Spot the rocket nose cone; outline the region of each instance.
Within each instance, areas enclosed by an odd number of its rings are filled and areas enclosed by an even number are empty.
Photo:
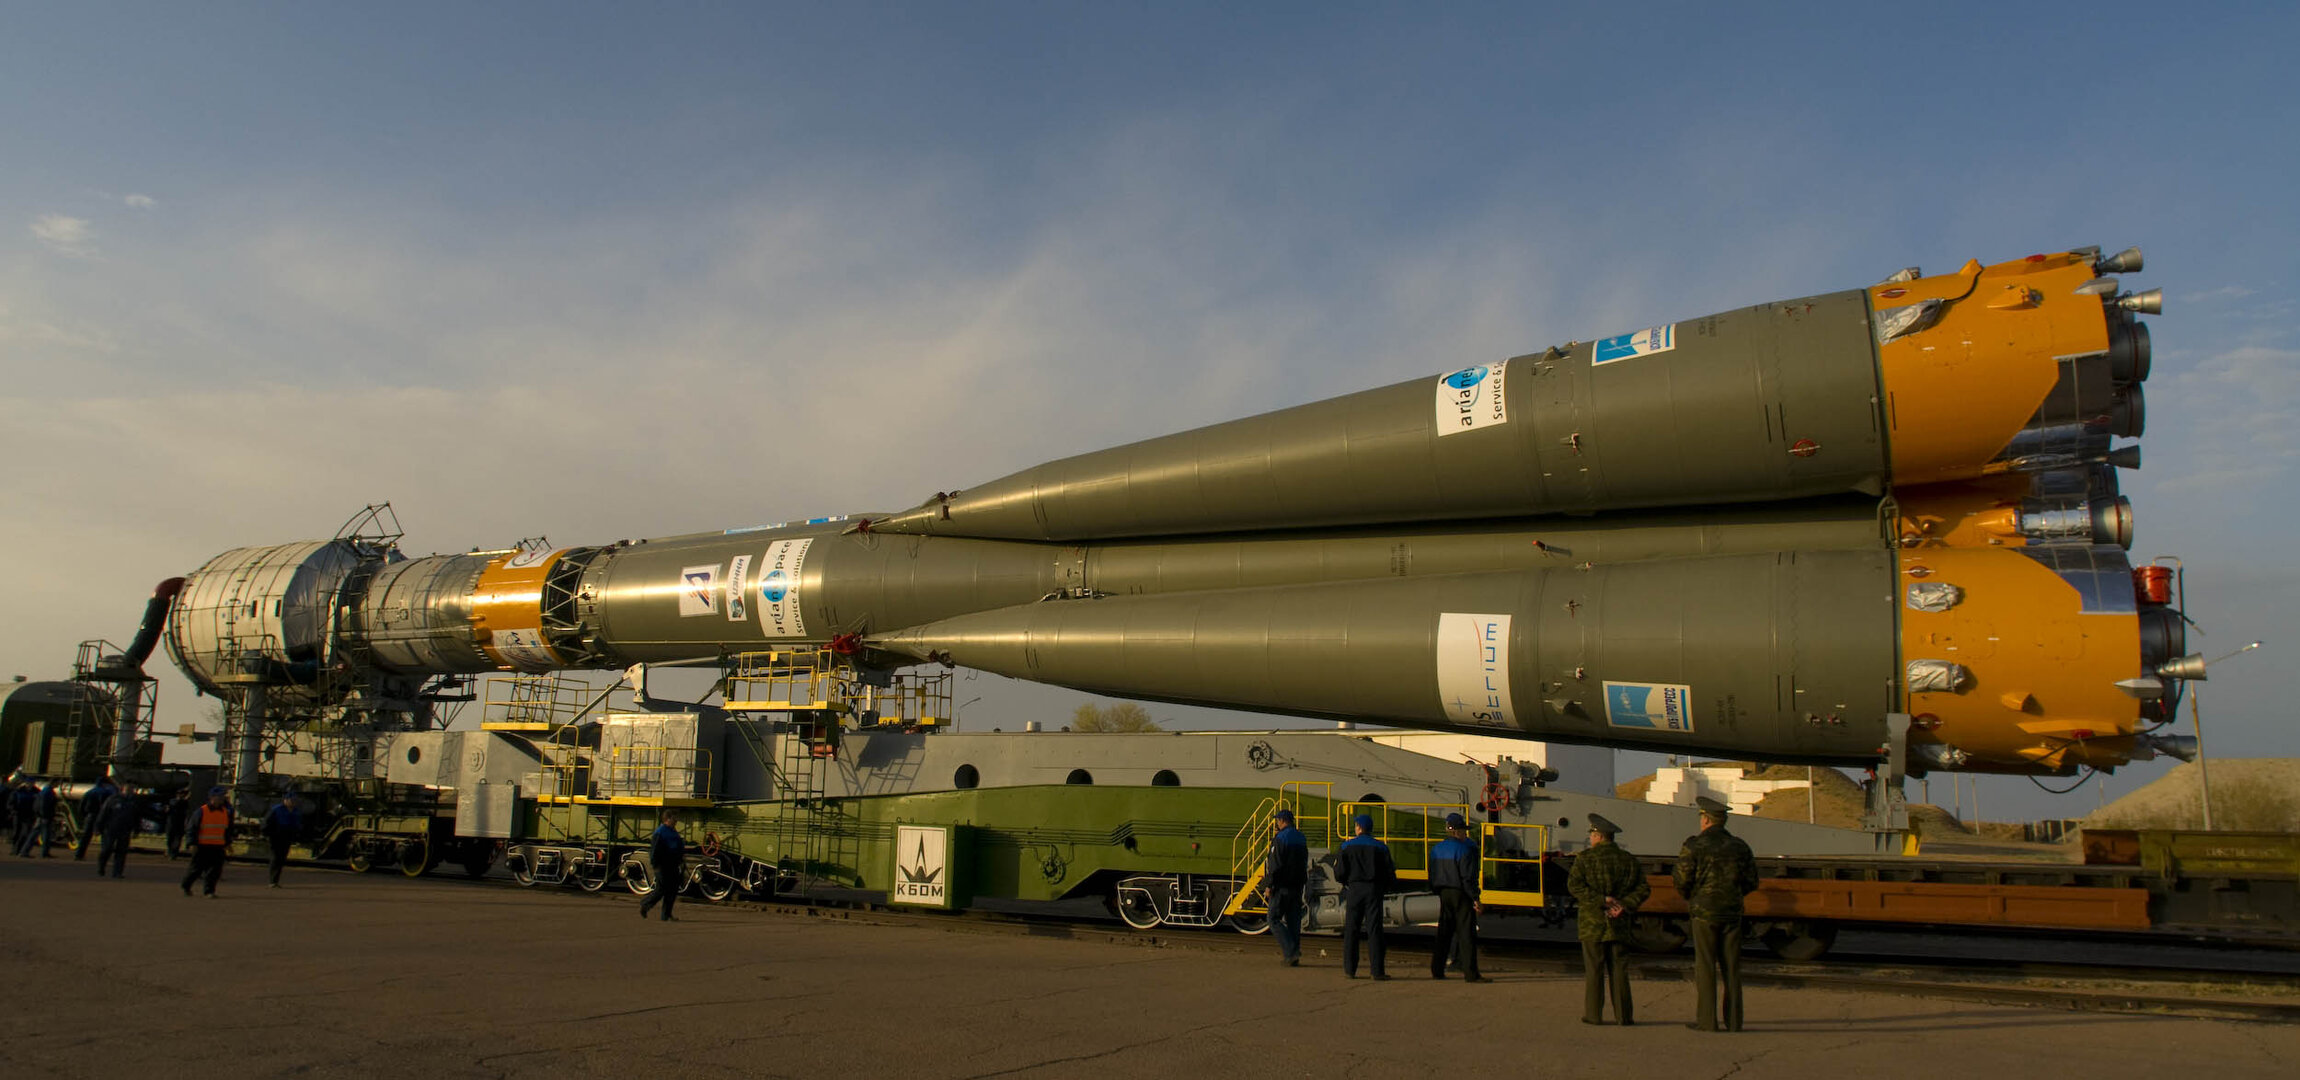
[[[920,627],[913,627],[867,638],[864,645],[873,650],[925,661],[938,659],[937,650]]]

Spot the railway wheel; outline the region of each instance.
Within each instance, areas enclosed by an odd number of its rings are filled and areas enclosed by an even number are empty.
[[[575,882],[583,891],[595,893],[605,889],[615,877],[612,866],[602,858],[584,861],[576,867],[573,877]]]
[[[472,842],[464,848],[459,864],[469,878],[477,879],[485,876],[494,863],[495,853],[491,844],[480,842]]]
[[[536,884],[537,879],[533,870],[530,855],[517,851],[507,853],[505,863],[514,880],[523,887],[531,887]]]
[[[1267,914],[1242,912],[1238,914],[1226,916],[1224,923],[1243,935],[1254,936],[1266,933],[1270,927],[1270,920]]]
[[[1759,935],[1759,941],[1775,956],[1786,961],[1801,962],[1816,960],[1826,954],[1833,945],[1837,930],[1833,923],[1796,921],[1774,924]]]
[[[1163,917],[1151,895],[1146,890],[1126,889],[1119,892],[1113,903],[1114,910],[1128,926],[1140,930],[1154,929],[1162,923]]]
[[[652,890],[654,882],[652,869],[643,859],[628,859],[620,866],[620,875],[631,894],[643,896]]]
[[[374,862],[368,850],[355,840],[347,856],[347,864],[354,872],[365,873],[374,870]]]
[[[715,869],[706,869],[696,878],[696,891],[703,899],[714,902],[726,901],[734,892],[737,884],[734,879]]]
[[[1661,954],[1677,951],[1685,945],[1689,937],[1687,929],[1681,921],[1663,916],[1640,916],[1632,920],[1629,930],[1629,944],[1639,952]]]
[[[438,864],[433,857],[432,846],[428,836],[403,841],[399,848],[398,855],[399,869],[404,876],[411,878],[421,877]]]

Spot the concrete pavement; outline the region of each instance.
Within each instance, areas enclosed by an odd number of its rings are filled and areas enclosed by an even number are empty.
[[[1487,966],[1494,983],[1430,982],[1423,952],[1393,952],[1390,982],[1346,981],[1313,938],[1303,968],[1280,968],[1272,950],[1239,953],[852,921],[681,903],[681,922],[639,921],[634,898],[291,868],[286,890],[265,890],[257,865],[233,863],[216,900],[184,899],[174,884],[184,865],[138,852],[124,881],[95,878],[91,863],[0,857],[0,957],[11,992],[0,1012],[0,1075],[262,1077],[766,1077],[1041,1078],[1392,1077],[1446,1075],[1809,1077],[1823,1070],[1870,1078],[1937,1077],[1992,1062],[2091,1078],[2210,1072],[2216,1079],[2300,1073],[2300,1027],[1951,1004],[1878,994],[1759,989],[1748,993],[1749,1032],[1710,1036],[1682,1029],[1690,989],[1673,981],[1640,984],[1638,1028],[1582,1026],[1579,977]]]

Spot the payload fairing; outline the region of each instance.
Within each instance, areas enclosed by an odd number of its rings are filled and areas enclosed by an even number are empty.
[[[262,684],[271,695],[369,673],[376,688],[344,708],[389,711],[424,676],[697,661],[805,643],[831,643],[865,672],[933,661],[1113,695],[1376,723],[1770,760],[1875,765],[1903,730],[1912,767],[2057,774],[2182,748],[2156,733],[2179,689],[2183,618],[2133,573],[2130,505],[2116,493],[2115,468],[2136,466],[2145,381],[2156,293],[2125,293],[2112,274],[2140,270],[2140,255],[2083,249],[1924,277],[1910,270],[1874,287],[1768,304],[1543,351],[1041,465],[898,512],[624,544],[401,558],[393,548],[348,539],[227,551],[189,577],[169,622],[170,651],[204,690]]]

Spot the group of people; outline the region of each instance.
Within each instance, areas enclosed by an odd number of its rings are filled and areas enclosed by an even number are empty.
[[[204,804],[194,804],[187,789],[176,790],[160,811],[169,860],[180,857],[189,838],[191,865],[180,885],[188,897],[194,884],[204,881],[204,894],[212,897],[224,867],[233,819],[226,788],[211,787]],[[116,784],[107,776],[82,795],[77,808],[78,839],[74,847],[74,859],[84,860],[92,845],[97,848],[97,875],[123,878],[128,850],[155,796],[131,783]],[[30,857],[36,849],[42,857],[51,857],[59,830],[58,811],[65,801],[58,783],[52,779],[42,786],[25,781],[7,790],[0,804],[6,810],[11,849],[18,857]],[[290,847],[304,829],[297,793],[290,791],[268,810],[261,828],[270,850],[270,887],[279,888]]]
[[[1743,1025],[1739,956],[1743,941],[1743,898],[1759,886],[1752,849],[1727,829],[1728,806],[1706,797],[1697,800],[1703,829],[1683,843],[1671,879],[1687,905],[1695,960],[1695,1020],[1686,1026],[1705,1031],[1739,1031]],[[1584,1024],[1604,1024],[1608,1000],[1619,1025],[1635,1024],[1628,960],[1631,922],[1651,891],[1639,861],[1617,843],[1620,828],[1601,815],[1589,814],[1588,847],[1575,856],[1566,886],[1575,900],[1585,976]],[[1353,819],[1354,835],[1334,852],[1334,878],[1343,888],[1342,964],[1345,977],[1357,979],[1362,938],[1373,980],[1386,981],[1382,899],[1396,888],[1397,870],[1388,846],[1374,834],[1372,815],[1360,814]],[[1484,982],[1476,957],[1476,917],[1480,914],[1481,858],[1462,814],[1446,816],[1446,838],[1430,847],[1428,881],[1440,904],[1429,976],[1445,979],[1449,956],[1466,982]],[[1265,873],[1272,933],[1285,966],[1298,966],[1310,850],[1291,810],[1280,808],[1273,817],[1274,835]]]

